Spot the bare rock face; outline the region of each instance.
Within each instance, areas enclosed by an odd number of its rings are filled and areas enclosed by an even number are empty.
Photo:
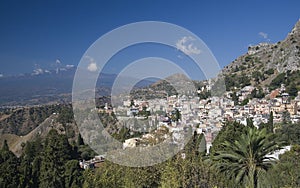
[[[249,45],[247,54],[249,55],[253,55],[263,51],[266,50],[270,49],[273,45],[274,44],[266,43],[259,43],[258,45],[250,46]]]
[[[274,44],[270,43],[259,43],[258,45],[250,46],[247,53],[241,56],[236,59],[230,64],[223,69],[221,75],[228,75],[235,74],[239,75],[244,74],[251,78],[253,72],[257,71],[263,74],[270,69],[274,70],[274,75],[290,70],[291,71],[300,70],[300,18],[291,31],[284,40],[278,42]],[[266,79],[266,84],[275,76],[265,75]]]

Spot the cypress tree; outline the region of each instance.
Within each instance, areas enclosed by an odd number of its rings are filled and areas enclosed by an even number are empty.
[[[84,142],[82,137],[80,133],[79,132],[77,139],[77,144],[78,146],[83,145],[84,145]]]
[[[273,133],[274,129],[273,124],[273,112],[271,111],[269,116],[268,125],[268,132]]]

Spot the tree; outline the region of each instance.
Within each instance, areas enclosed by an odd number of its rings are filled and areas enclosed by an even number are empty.
[[[134,107],[135,105],[134,100],[132,98],[130,102],[130,107]]]
[[[252,118],[247,118],[246,121],[248,127],[253,128],[254,128],[254,126]]]
[[[289,93],[290,96],[295,97],[298,95],[298,90],[296,86],[295,82],[291,82],[289,86],[286,88],[286,92]]]
[[[154,166],[140,167],[134,168],[130,167],[126,167],[125,170],[123,170],[126,175],[125,174],[124,183],[125,187],[134,187],[153,188],[158,187],[160,183],[161,172],[160,165],[152,165]]]
[[[282,123],[285,124],[290,123],[291,119],[290,121],[290,113],[286,110],[285,109],[282,113]]]
[[[226,91],[230,91],[230,89],[234,87],[236,85],[235,80],[233,77],[233,76],[226,75],[224,79],[226,87]],[[235,70],[239,70],[237,66],[236,67],[237,69]]]
[[[3,146],[2,147],[2,151],[7,151],[5,152],[9,151],[9,147],[7,141],[8,140],[4,140]]]
[[[176,108],[175,117],[175,118],[177,122],[181,119],[181,115],[179,110],[177,109]]]
[[[271,154],[270,153],[281,148],[279,143],[277,143],[276,139],[274,134],[268,134],[266,129],[259,130],[255,128],[246,127],[246,133],[239,136],[236,141],[226,141],[222,144],[224,148],[216,152],[212,159],[217,162],[215,165],[220,171],[226,173],[230,178],[234,179],[237,184],[245,183],[247,187],[252,188],[257,188],[259,184],[260,176],[265,172],[269,170],[275,162],[272,157],[268,157],[267,154]]]
[[[19,183],[19,174],[18,170],[19,162],[18,158],[10,151],[6,139],[2,148],[0,151],[0,187],[7,188],[13,188],[18,187]]]
[[[200,153],[204,153],[205,154],[207,150],[207,145],[206,140],[204,135],[202,133],[201,143],[200,141],[199,147],[199,151]]]
[[[296,144],[300,145],[300,123],[295,124],[289,123],[285,124],[282,124],[277,130],[276,128],[276,133],[281,140],[286,142],[292,145]]]
[[[181,183],[180,181],[181,175],[178,166],[176,166],[172,160],[168,160],[163,170],[162,169],[161,186],[163,188],[168,188],[170,187],[175,188],[179,188],[181,187]]]
[[[84,145],[84,142],[82,137],[80,133],[78,133],[77,141],[77,145],[80,146],[80,145]]]
[[[269,116],[268,125],[268,129],[267,127],[268,132],[273,133],[274,127],[273,119],[274,119],[273,115],[273,111],[271,111]]]
[[[273,90],[280,87],[282,83],[285,83],[285,75],[287,74],[283,73],[281,73],[277,75],[277,77],[272,80],[270,84],[270,89]]]
[[[34,146],[31,142],[27,142],[25,145],[23,155],[21,156],[20,175],[20,183],[21,187],[33,187],[33,175],[32,170],[33,172],[32,165],[32,164],[35,158],[35,154],[36,152]]]
[[[300,187],[300,170],[299,172],[300,166],[300,146],[298,145],[293,145],[290,151],[288,151],[281,155],[279,157],[280,162],[276,165],[274,167],[270,172],[267,177],[268,181],[268,188],[269,186],[276,187]]]
[[[244,73],[242,73],[242,74],[238,79],[239,84],[240,82],[240,87],[242,87],[242,88],[251,84],[250,81],[249,77]]]
[[[243,106],[247,105],[249,102],[249,98],[247,98],[243,100],[240,105]]]
[[[252,73],[252,77],[253,77],[255,82],[258,84],[258,83],[261,79],[262,75],[261,72],[257,71],[255,71]]]
[[[186,156],[186,158],[191,158],[197,156],[199,156],[200,152],[205,153],[206,149],[206,144],[204,147],[203,145],[205,141],[203,141],[203,139],[205,140],[205,138],[203,134],[197,134],[196,130],[195,132],[194,130],[193,135],[189,141],[185,146],[183,151],[185,152]]]
[[[210,166],[204,163],[201,156],[196,156],[194,151],[190,156],[185,152],[188,156],[186,158],[182,158],[180,154],[173,157],[173,159],[167,161],[162,171],[161,179],[160,183],[162,188],[175,187],[186,187],[184,188],[193,187],[209,187],[210,182]],[[216,183],[218,182],[213,182]]]
[[[101,168],[96,169],[94,173],[93,172],[88,170],[89,171],[84,172],[84,177],[85,181],[84,183],[84,187],[122,187],[124,184],[124,177],[126,173],[124,167],[110,162],[109,161],[105,161],[102,166]]]
[[[251,98],[259,98],[260,99],[265,97],[265,93],[264,93],[262,88],[260,87],[258,87],[258,91],[255,87],[254,89],[251,93],[251,95],[250,93]]]
[[[82,171],[77,160],[70,160],[66,162],[65,167],[64,178],[65,176],[65,187],[79,188],[82,187],[83,179],[82,175]]]
[[[74,120],[74,116],[71,106],[64,106],[66,107],[62,107],[62,109],[61,109],[57,119],[58,121],[59,122],[63,124],[63,125],[67,125],[65,124],[72,122]]]
[[[176,108],[175,111],[172,112],[172,116],[171,117],[172,121],[177,122],[181,119],[181,115],[180,111]]]
[[[217,186],[224,187],[230,186],[229,185],[228,181],[224,181],[222,176],[216,173],[216,169],[212,168],[212,167],[208,161],[204,161],[203,159],[206,158],[205,153],[206,147],[205,138],[203,134],[198,134],[195,132],[190,140],[185,146],[183,151],[178,154],[174,156],[171,160],[168,160],[162,170],[161,181],[161,187],[213,187]],[[182,157],[183,152],[185,157]]]
[[[33,159],[32,170],[32,187],[34,188],[38,188],[40,183],[41,166],[41,160],[42,160],[40,156],[36,156],[34,160]]]
[[[53,129],[48,133],[45,143],[44,152],[43,150],[42,158],[40,176],[40,186],[43,187],[55,187],[57,188],[64,187],[65,183],[64,178],[64,165],[70,158],[72,152],[71,151],[71,147],[68,142],[67,137],[64,135],[59,135],[57,131]]]
[[[271,111],[269,117],[268,122],[266,123],[262,123],[259,125],[259,129],[266,129],[268,133],[274,133],[274,127],[273,118],[274,120],[273,115],[273,111]]]
[[[238,122],[231,122],[229,121],[225,123],[220,131],[214,140],[213,143],[212,147],[210,149],[210,154],[213,155],[220,150],[226,149],[225,148],[223,144],[225,141],[234,142],[240,135],[245,134],[246,130],[246,126]]]
[[[274,74],[274,69],[271,68],[266,71],[265,70],[265,74],[270,75]]]
[[[234,105],[238,105],[239,101],[239,99],[236,93],[237,92],[233,92],[231,95],[232,101],[234,101]]]

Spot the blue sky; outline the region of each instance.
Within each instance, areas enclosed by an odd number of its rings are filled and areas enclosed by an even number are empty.
[[[203,40],[213,53],[222,67],[228,64],[240,55],[246,53],[248,45],[266,41],[275,42],[282,40],[293,27],[300,17],[300,1],[296,0],[285,1],[279,0],[261,1],[257,0],[245,1],[232,0],[228,1],[218,1],[214,0],[204,1],[188,1],[166,0],[162,1],[154,0],[124,0],[116,1],[112,0],[92,1],[62,1],[58,0],[44,1],[16,1],[2,0],[0,4],[0,74],[8,75],[31,72],[37,63],[42,68],[50,68],[58,58],[64,64],[78,64],[82,56],[92,43],[104,34],[120,26],[134,22],[143,21],[158,21],[169,22],[186,28]]]

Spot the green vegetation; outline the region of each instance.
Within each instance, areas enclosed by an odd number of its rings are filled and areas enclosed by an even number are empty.
[[[79,160],[87,160],[96,155],[84,142],[80,134],[76,137],[78,142],[70,144],[66,135],[60,135],[56,130],[52,129],[44,139],[39,137],[34,141],[25,143],[22,155],[18,158],[10,151],[6,141],[0,151],[0,187],[106,187],[234,187],[300,187],[299,161],[300,149],[300,124],[283,123],[279,125],[273,125],[273,116],[271,112],[268,124],[261,124],[259,129],[255,128],[251,119],[247,119],[247,126],[234,122],[226,122],[214,141],[208,156],[206,152],[204,135],[195,132],[182,151],[163,163],[147,167],[133,168],[114,164],[108,161],[103,162],[100,168],[84,170],[79,167]],[[270,160],[266,155],[281,147],[284,143],[293,146],[291,150],[280,156],[278,161]],[[128,129],[122,128],[116,136],[123,140],[130,134]]]
[[[282,87],[281,86],[281,84],[284,84],[286,88],[286,92],[290,94],[290,96],[294,97],[297,96],[297,92],[300,91],[299,84],[300,86],[300,70],[296,70],[298,71],[288,71],[285,73],[281,73],[277,75],[278,76],[274,78],[270,84],[269,87],[271,90]]]
[[[179,110],[177,109],[173,111],[171,117],[172,121],[178,122],[181,118],[181,115]]]
[[[265,93],[264,93],[262,88],[260,87],[257,88],[259,89],[253,88],[255,89],[251,92],[250,97],[253,98],[257,98],[261,99],[265,97]]]
[[[295,97],[298,95],[298,90],[296,86],[295,82],[291,82],[288,86],[287,85],[286,92],[288,92],[290,96]]]
[[[64,106],[59,109],[58,114],[58,119],[57,117],[58,122],[63,123],[61,124],[66,125],[68,123],[72,123],[74,120],[74,116],[73,111],[71,105],[66,105],[68,106]]]
[[[258,82],[265,80],[265,78],[264,74],[263,74],[259,71],[255,71],[253,72],[252,73],[252,77],[256,83],[260,83]]]
[[[174,187],[210,187],[217,186],[224,187],[226,181],[217,175],[212,167],[203,160],[205,152],[200,151],[203,135],[194,134],[194,135],[183,151],[183,153],[179,153],[172,158],[160,164],[148,167],[133,168],[122,166],[108,162],[105,162],[103,166],[94,172],[90,171],[86,171],[84,175],[85,179],[84,187],[152,187],[167,187],[165,188]],[[186,157],[182,157],[184,153]]]
[[[226,75],[225,78],[226,91],[234,90],[234,87],[238,88],[242,88],[246,86],[251,85],[250,78],[244,73],[239,74],[241,75],[234,74],[230,75]]]
[[[273,113],[271,110],[269,117],[269,119],[267,123],[261,123],[259,126],[260,129],[264,129],[264,128],[266,129],[268,133],[274,133],[274,128],[273,117]],[[278,136],[279,138],[279,135]]]
[[[264,74],[270,75],[274,74],[274,69],[271,68],[269,69],[263,73],[266,73]]]
[[[0,120],[2,116],[3,118],[0,122],[0,129],[3,129],[3,133],[7,133],[14,134],[21,136],[23,136],[27,134],[43,122],[43,121],[54,113],[58,113],[63,112],[67,109],[71,110],[70,106],[68,105],[44,105],[46,106],[31,107],[27,107],[15,109],[7,109],[3,111],[0,111]]]
[[[291,145],[300,145],[300,123],[294,124],[288,123],[284,123],[280,125],[279,126],[275,132],[281,139],[285,141]]]
[[[78,161],[79,157],[77,150],[77,146],[71,146],[68,141],[66,135],[60,135],[57,131],[53,129],[48,134],[45,140],[38,138],[33,142],[26,142],[22,156],[18,158],[11,152],[9,150],[6,141],[0,153],[0,187],[81,187],[83,182],[82,170],[80,169]]]
[[[280,163],[279,163],[272,169],[271,169],[267,175],[267,179],[269,179],[270,184],[269,182],[268,186],[277,187],[300,187],[300,170],[299,172],[300,166],[300,162],[299,164],[300,158],[300,147],[299,145],[295,145],[290,149],[292,150],[285,153],[280,156]]]
[[[210,152],[211,156],[215,155],[216,152],[221,150],[224,149],[223,142],[226,140],[230,142],[234,142],[235,139],[241,135],[246,133],[246,127],[243,125],[237,122],[226,122],[221,130],[218,134],[213,143],[213,145],[210,150]]]
[[[231,98],[234,103],[234,105],[238,105],[239,103],[239,97],[238,97],[236,92],[234,92],[231,94]]]
[[[278,74],[276,78],[274,78],[270,84],[270,86],[269,86],[271,90],[275,89],[280,87],[282,83],[285,83],[286,79],[285,80],[286,75],[285,73],[282,73]]]
[[[265,156],[275,150],[280,149],[280,144],[277,143],[274,134],[268,134],[266,129],[261,130],[254,128],[248,126],[245,130],[247,134],[242,134],[234,141],[229,141],[225,140],[222,144],[223,148],[217,151],[213,157],[213,160],[217,162],[214,164],[220,171],[225,173],[239,185],[246,185],[244,187],[257,188],[260,183],[261,179],[266,172],[271,168],[274,161],[270,161],[270,157]]]
[[[243,106],[247,105],[249,103],[249,99],[247,98],[243,100],[240,105]]]
[[[7,143],[8,142],[4,142],[4,144],[0,152],[0,175],[1,173],[0,180],[0,187],[12,187],[10,188],[16,187],[20,184],[20,180],[18,176],[15,175],[18,174],[18,167],[20,163],[18,158],[10,151],[9,150]]]
[[[201,92],[201,88],[198,88],[198,91],[200,91],[198,94],[198,97],[201,99],[206,99],[210,97],[211,97],[211,93],[208,91],[206,87],[202,90],[204,91],[202,91]]]
[[[138,116],[142,116],[146,118],[144,119],[148,119],[148,115],[149,117],[151,115],[150,111],[148,111],[146,106],[143,106],[142,109],[143,110],[138,112]]]
[[[249,55],[245,57],[245,61],[248,62],[252,60],[253,58],[253,57]]]

